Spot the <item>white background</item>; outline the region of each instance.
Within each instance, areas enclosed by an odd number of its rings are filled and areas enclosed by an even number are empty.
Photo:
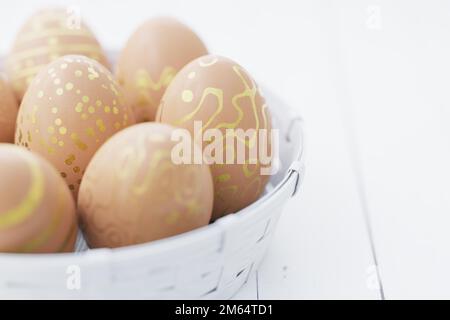
[[[308,148],[307,173],[301,195],[290,202],[280,222],[274,241],[261,268],[236,298],[371,298],[450,298],[450,114],[450,1],[365,0],[353,1],[236,0],[144,1],[32,1],[14,0],[0,10],[0,52],[6,53],[20,25],[35,10],[50,3],[80,6],[83,19],[90,25],[105,48],[120,49],[132,31],[145,19],[157,15],[172,15],[189,24],[204,40],[211,51],[237,60],[251,72],[255,78],[280,96],[304,117],[307,128]]]

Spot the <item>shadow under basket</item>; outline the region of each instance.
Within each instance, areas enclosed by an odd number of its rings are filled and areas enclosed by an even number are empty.
[[[280,134],[279,152],[280,158],[278,172],[272,176],[263,196],[253,204],[234,214],[226,216],[207,226],[173,237],[145,244],[115,249],[96,249],[88,250],[81,236],[77,242],[77,252],[65,254],[0,254],[0,299],[103,299],[226,299],[232,297],[246,282],[251,274],[256,271],[265,254],[284,206],[291,197],[296,194],[303,179],[304,169],[304,140],[301,118],[292,116],[288,107],[269,92],[264,92],[272,114],[274,127],[278,129]]]

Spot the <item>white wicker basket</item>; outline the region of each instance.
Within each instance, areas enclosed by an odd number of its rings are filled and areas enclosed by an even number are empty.
[[[265,194],[255,203],[233,215],[229,215],[208,226],[174,237],[146,244],[116,249],[101,249],[87,250],[81,238],[77,244],[77,253],[36,255],[0,254],[0,299],[32,298],[45,299],[51,298],[62,299],[70,298],[81,299],[101,298],[172,299],[202,299],[230,298],[237,292],[258,267],[265,253],[285,203],[296,193],[303,178],[304,166],[302,121],[297,117],[292,117],[289,108],[266,91],[266,97],[274,118],[274,126],[280,129],[280,156],[281,168],[276,175],[272,176]]]

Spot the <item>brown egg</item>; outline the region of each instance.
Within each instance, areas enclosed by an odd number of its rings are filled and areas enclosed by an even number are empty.
[[[78,206],[84,233],[90,247],[117,247],[147,242],[179,234],[208,224],[213,206],[213,185],[210,171],[208,165],[184,164],[176,164],[172,158],[172,150],[177,143],[171,140],[172,134],[177,130],[170,126],[156,123],[145,123],[133,126],[115,135],[103,145],[95,155],[88,167],[80,189]]]
[[[44,159],[22,148],[9,144],[0,144],[0,252],[17,253],[45,253],[68,252],[73,251],[78,228],[74,201],[69,190],[56,170]]]
[[[108,67],[107,60],[100,45],[91,31],[83,22],[77,14],[69,12],[63,8],[54,8],[39,11],[33,15],[27,20],[18,33],[14,42],[11,50],[6,59],[6,70],[17,98],[21,100],[29,84],[39,70],[51,62],[64,55],[73,54],[79,54],[87,56],[98,61]]]
[[[4,79],[0,77],[0,142],[9,143],[14,143],[14,135],[17,115],[18,109],[18,104],[8,84]]]
[[[188,129],[194,136],[196,142],[201,141],[204,151],[213,143],[220,147],[220,153],[211,153],[205,154],[206,159],[214,160],[211,168],[214,181],[215,196],[214,201],[213,220],[226,214],[235,212],[247,206],[259,198],[270,176],[272,139],[271,132],[271,117],[264,99],[254,81],[246,71],[236,63],[226,58],[210,55],[196,59],[183,68],[175,77],[163,96],[157,117],[157,121]],[[247,130],[254,129],[247,139],[226,140],[227,135],[233,139],[238,134],[226,130]],[[208,132],[213,134],[209,141],[204,141]],[[263,144],[268,152],[264,152],[262,157]],[[220,135],[216,137],[214,132],[218,131]],[[195,122],[200,124],[196,129]],[[245,155],[241,150],[245,149]]]
[[[96,151],[110,136],[135,121],[129,108],[124,102],[120,87],[115,83],[110,72],[96,61],[82,56],[65,56],[55,61],[40,71],[31,84],[24,97],[18,114],[15,143],[26,147],[31,150],[42,155],[54,165],[65,179],[70,188],[76,196],[85,168]]]
[[[123,86],[126,99],[133,108],[137,122],[153,121],[161,98],[167,86],[175,75],[181,68],[192,60],[203,55],[207,54],[207,49],[198,36],[189,28],[176,20],[169,18],[155,18],[145,22],[132,34],[120,55],[117,67],[117,77],[119,84]]]

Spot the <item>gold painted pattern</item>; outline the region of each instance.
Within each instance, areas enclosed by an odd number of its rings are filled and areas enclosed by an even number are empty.
[[[5,229],[19,224],[25,221],[28,217],[32,215],[40,203],[43,197],[44,181],[44,177],[40,167],[38,163],[28,157],[24,156],[23,158],[27,163],[29,171],[31,176],[30,187],[25,197],[19,205],[9,210],[0,214],[0,229]]]
[[[149,74],[146,69],[138,69],[136,73],[136,78],[135,83],[137,88],[145,90],[149,89],[154,91],[158,91],[162,88],[168,86],[172,80],[176,73],[176,69],[172,67],[168,66],[163,68],[163,70],[158,80],[154,81]]]
[[[136,72],[134,85],[137,89],[139,94],[139,100],[137,106],[146,107],[147,104],[156,104],[150,92],[157,92],[164,88],[168,86],[174,77],[177,71],[174,67],[166,66],[163,70],[158,80],[156,81],[152,79],[147,70],[143,69],[138,69]]]
[[[201,67],[208,67],[212,66],[218,62],[219,61],[218,57],[214,56],[210,56],[206,57],[200,58],[198,62]]]
[[[196,97],[192,97],[188,90],[192,90],[192,86],[188,87],[181,87],[178,100],[188,104],[195,100],[197,105],[187,107],[189,113],[170,122],[181,127],[188,126],[190,129],[194,120],[203,120],[202,132],[209,128],[222,129],[222,143],[225,149],[223,153],[225,157],[229,149],[234,150],[234,146],[228,146],[224,141],[228,136],[245,146],[246,150],[253,150],[258,142],[260,129],[266,129],[269,136],[267,140],[270,145],[270,132],[271,126],[267,107],[262,97],[260,102],[260,92],[258,86],[242,67],[231,63],[229,67],[243,87],[242,91],[236,93],[227,91],[226,95],[232,95],[225,103],[223,89],[219,87],[204,87],[202,92]],[[214,179],[215,195],[220,212],[214,212],[219,215],[235,206],[230,202],[255,198],[261,193],[267,178],[261,177],[259,173],[261,165],[258,161],[250,164],[250,159],[246,159],[246,164],[230,167],[230,172],[222,171],[228,166],[224,164],[213,164],[212,171],[218,174]],[[225,129],[245,129],[241,124],[245,121],[251,123],[251,128],[256,131],[253,135],[243,137],[234,133],[225,132]],[[216,55],[198,59],[198,65],[202,68],[214,68],[221,58]],[[217,77],[214,71],[206,71],[205,75],[202,75],[203,71],[196,66],[185,75],[188,79],[209,75]],[[223,122],[221,115],[224,111],[225,105],[232,107],[234,117],[231,121]],[[204,112],[200,115],[207,102],[209,110],[215,108],[210,115],[204,118]],[[215,97],[215,102],[209,99],[210,94]],[[201,133],[195,132],[196,137],[202,137]],[[226,110],[227,118],[230,114],[230,110]],[[233,151],[233,160],[236,160],[236,155]],[[161,106],[160,114],[162,118],[163,111]],[[244,184],[241,179],[247,179]],[[164,106],[164,101],[160,104]]]
[[[18,249],[17,252],[31,252],[36,251],[36,249],[43,245],[47,243],[50,238],[54,235],[63,218],[63,213],[65,209],[65,204],[63,200],[63,189],[60,188],[57,197],[56,201],[56,205],[53,210],[51,214],[51,220],[47,227],[43,230],[42,230],[40,234],[34,237]]]
[[[256,123],[255,128],[257,133],[260,127],[258,112],[258,108],[256,104],[256,100],[257,89],[255,84],[253,83],[249,85],[242,74],[239,66],[233,66],[233,70],[238,76],[244,87],[244,91],[232,97],[231,102],[237,113],[237,117],[235,121],[229,123],[223,122],[216,125],[213,127],[219,129],[223,128],[230,129],[236,129],[242,121],[244,114],[242,107],[239,105],[238,100],[244,98],[249,98],[251,102],[252,108]],[[203,124],[202,131],[210,127],[211,124],[223,110],[224,98],[222,89],[218,88],[207,87],[203,91],[200,101],[194,110],[176,122],[177,126],[192,120],[202,108],[208,95],[214,95],[217,100],[217,109],[209,119]],[[235,137],[246,144],[246,146],[253,147],[257,141],[257,134],[249,140],[244,140],[237,136]],[[267,120],[264,113],[264,118],[265,124],[267,124]],[[189,100],[184,102],[190,102]]]
[[[31,49],[16,53],[11,57],[12,61],[17,60],[28,59],[26,58],[34,57],[40,55],[52,54],[52,53],[60,55],[64,55],[66,53],[76,52],[80,54],[87,53],[97,53],[102,54],[98,45],[90,44],[68,44],[63,47],[55,47],[43,46]]]
[[[44,30],[39,30],[31,31],[24,33],[20,34],[15,43],[15,45],[20,45],[26,42],[31,41],[50,38],[52,37],[71,36],[89,39],[92,39],[93,35],[90,31],[84,28],[77,29],[57,28],[47,28]]]
[[[58,168],[60,172],[65,172],[67,181],[71,190],[77,190],[76,178],[80,179],[83,175],[87,160],[104,141],[115,132],[127,126],[129,122],[128,108],[124,101],[124,97],[109,71],[93,61],[80,56],[71,56],[62,58],[50,65],[41,76],[42,83],[34,82],[30,88],[31,94],[26,96],[19,112],[19,122],[16,133],[16,143],[25,146],[46,156],[56,154],[60,160],[50,157],[51,162]],[[70,160],[64,163],[72,153],[78,161]],[[87,81],[92,81],[88,87],[83,86]],[[71,168],[63,168],[66,164]],[[91,89],[98,87],[100,91],[96,90]],[[85,157],[80,154],[86,152]],[[30,145],[31,141],[37,141]]]
[[[223,89],[208,87],[203,91],[202,96],[199,103],[195,109],[190,113],[185,116],[176,122],[177,126],[183,124],[193,119],[200,110],[201,110],[206,99],[210,95],[216,96],[217,104],[217,109],[213,114],[206,122],[203,126],[202,129],[208,128],[218,115],[222,112],[223,108],[224,99],[223,98]]]
[[[12,51],[7,60],[7,69],[15,91],[22,98],[24,92],[40,69],[44,66],[37,58],[42,59],[46,59],[50,62],[65,54],[82,54],[106,64],[107,62],[102,50],[94,35],[91,31],[82,21],[78,28],[72,28],[67,25],[70,18],[65,10],[57,10],[51,13],[40,12],[29,18],[15,40]]]
[[[147,235],[137,234],[130,231],[137,229],[136,225],[148,220],[144,215],[155,214],[163,214],[158,221],[160,228],[172,225],[176,227],[180,219],[193,218],[192,222],[208,217],[208,209],[201,200],[203,193],[203,184],[195,183],[193,179],[202,179],[200,170],[198,166],[175,166],[171,160],[171,149],[167,143],[170,142],[170,136],[156,132],[150,135],[145,132],[125,138],[121,136],[122,140],[116,140],[114,145],[117,155],[114,160],[112,170],[105,171],[101,170],[86,175],[84,182],[84,189],[81,197],[83,212],[87,215],[83,218],[86,225],[86,233],[91,242],[111,246],[118,246],[149,241],[144,239]],[[112,187],[108,197],[94,197],[96,188],[105,178]],[[112,149],[110,144],[106,152],[97,154],[102,158],[97,158],[93,163],[102,167]],[[152,203],[155,209],[145,206],[150,196],[158,203]],[[126,205],[130,212],[125,212],[115,208]],[[167,208],[165,212],[161,212],[161,208]],[[107,179],[104,174],[109,174]],[[158,197],[152,197],[156,193]]]

